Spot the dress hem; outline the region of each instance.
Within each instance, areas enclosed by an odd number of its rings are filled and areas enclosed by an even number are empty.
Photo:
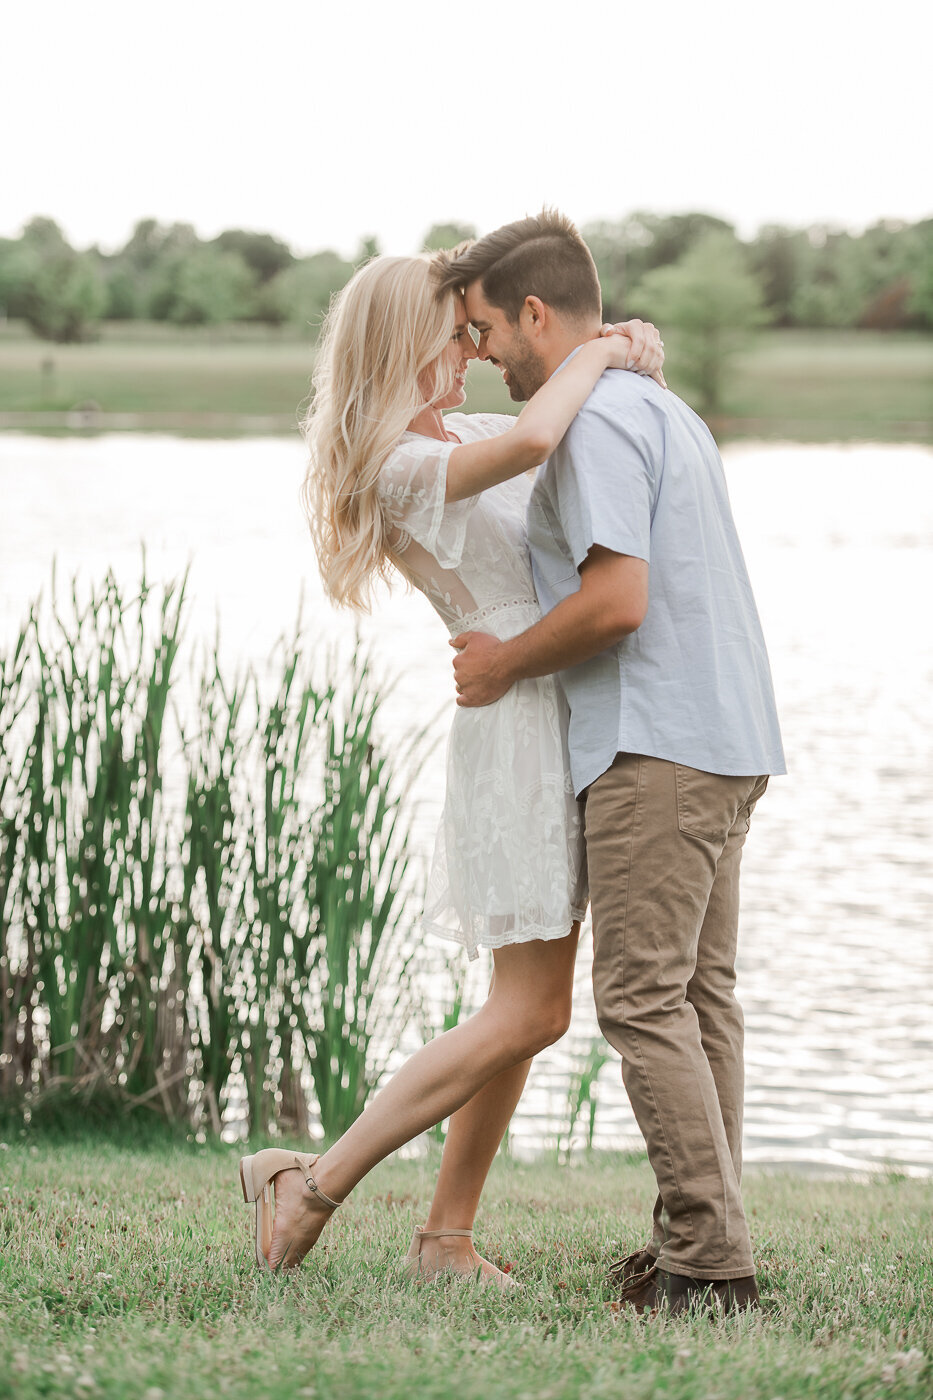
[[[460,929],[456,930],[422,919],[421,927],[424,932],[436,935],[448,941],[454,942],[466,949],[470,960],[477,960],[479,948],[495,949],[535,941],[554,941],[569,936],[570,927],[543,927],[535,925],[527,926],[518,931],[499,937],[488,935],[470,939]],[[586,914],[586,907],[570,909],[570,922],[582,922]]]

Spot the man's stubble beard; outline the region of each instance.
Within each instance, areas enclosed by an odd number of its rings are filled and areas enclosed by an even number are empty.
[[[510,348],[508,362],[504,358],[501,362],[509,372],[510,380],[508,387],[511,400],[518,402],[527,401],[546,381],[548,376],[542,359],[533,348],[523,332],[518,332]]]

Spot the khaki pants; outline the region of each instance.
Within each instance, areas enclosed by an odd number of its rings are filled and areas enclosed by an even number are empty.
[[[594,994],[599,1024],[606,1038],[622,1057],[622,1077],[658,1183],[653,1250],[667,1272],[712,1280],[746,1276],[755,1272],[740,1190],[744,1077],[742,1012],[734,995],[741,853],[754,807],[767,785],[767,777],[726,777],[647,757],[620,753],[608,771],[591,785],[586,796],[586,840],[594,929]]]

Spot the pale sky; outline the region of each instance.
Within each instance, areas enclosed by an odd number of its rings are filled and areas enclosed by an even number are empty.
[[[746,237],[763,224],[828,222],[858,228],[884,217],[913,220],[933,214],[930,150],[931,7],[925,0],[837,1],[671,0],[664,4],[609,0],[483,1],[455,6],[436,0],[320,4],[295,0],[161,0],[149,6],[134,0],[37,0],[5,9],[0,87],[0,235],[13,236],[34,213],[56,217],[75,246],[118,247],[141,217],[192,223],[203,238],[232,226],[273,232],[301,253],[331,246],[350,254],[369,232],[390,252],[413,252],[432,221],[470,221],[482,231],[553,203],[580,223],[646,209],[662,213],[701,209],[730,219]]]

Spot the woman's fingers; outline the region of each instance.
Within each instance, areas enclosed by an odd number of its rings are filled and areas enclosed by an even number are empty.
[[[647,348],[646,326],[644,322],[637,318],[622,323],[617,323],[614,327],[615,331],[628,336],[632,344],[632,353],[631,357],[636,367],[640,367]]]
[[[654,378],[663,387],[667,387],[661,370],[664,362],[664,350],[659,331],[652,323],[645,323],[637,317],[622,323],[604,323],[600,332],[603,336],[614,334],[627,337],[631,343],[627,367],[637,369],[639,373]]]
[[[652,323],[643,323],[644,343],[644,351],[638,359],[638,367],[641,373],[654,377],[662,368],[664,361],[664,347],[659,331]]]

